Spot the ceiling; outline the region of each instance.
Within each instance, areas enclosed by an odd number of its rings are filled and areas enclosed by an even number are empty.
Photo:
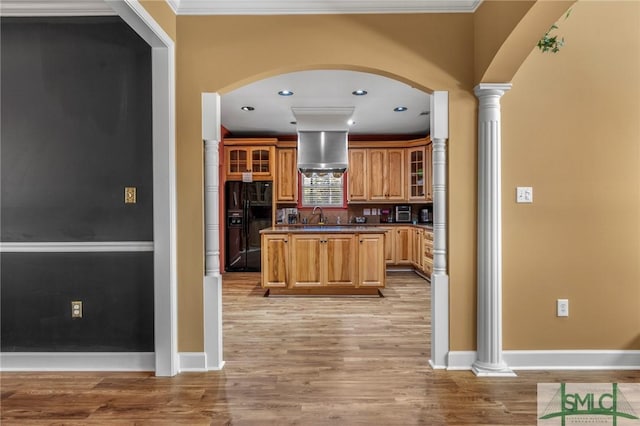
[[[221,124],[235,136],[266,136],[291,135],[296,133],[295,117],[291,108],[322,108],[354,107],[352,119],[356,122],[348,128],[351,135],[407,135],[426,136],[429,131],[429,115],[430,95],[399,81],[369,73],[341,70],[313,70],[284,74],[249,84],[226,94],[221,97]],[[294,95],[282,96],[277,92],[288,89]],[[352,93],[357,90],[365,90],[368,94],[357,96]],[[404,111],[393,111],[398,107],[405,107]],[[242,107],[253,107],[250,111],[243,110]]]

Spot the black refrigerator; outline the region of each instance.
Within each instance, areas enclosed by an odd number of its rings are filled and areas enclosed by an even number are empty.
[[[247,182],[229,181],[225,185],[226,217],[225,271],[261,271],[261,244],[259,230],[270,227],[272,223],[272,182],[266,181]]]

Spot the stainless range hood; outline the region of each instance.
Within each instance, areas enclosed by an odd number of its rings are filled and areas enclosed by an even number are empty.
[[[314,173],[344,173],[348,167],[348,135],[347,131],[298,131],[297,153],[298,157],[298,168],[303,174]]]
[[[306,175],[313,173],[344,173],[348,167],[348,121],[352,118],[354,107],[327,107],[317,108],[291,108],[297,121],[298,139],[297,145],[298,169]]]

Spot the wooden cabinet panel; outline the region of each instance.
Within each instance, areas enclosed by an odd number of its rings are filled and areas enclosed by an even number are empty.
[[[322,244],[323,239],[321,235],[317,234],[295,234],[291,236],[291,266],[290,264],[291,277],[290,288],[296,288],[319,287],[323,285],[321,272]]]
[[[400,226],[395,228],[395,264],[411,264],[411,251],[412,247],[411,242],[411,227],[405,226]]]
[[[368,168],[367,167],[367,149],[349,149],[349,166],[347,174],[348,178],[348,201],[366,201],[368,196],[367,181]]]
[[[387,152],[386,173],[386,177],[385,181],[387,185],[386,199],[392,201],[401,201],[405,200],[405,170],[404,149],[388,149]]]
[[[384,235],[378,234],[360,234],[359,238],[358,255],[359,272],[358,273],[358,287],[383,287],[386,280],[385,278],[386,270],[384,258],[385,256]]]
[[[395,264],[395,230],[392,228],[384,228],[385,230],[384,244],[385,252],[385,264]]]
[[[405,184],[404,149],[368,149],[367,164],[369,168],[368,185],[368,200],[373,201],[401,201],[405,200]]]
[[[370,171],[368,175],[368,199],[375,201],[386,200],[387,198],[386,188],[387,172],[386,174],[387,167],[385,166],[386,162],[386,149],[368,149],[367,163]]]
[[[423,230],[418,228],[412,228],[412,242],[411,240],[412,248],[412,254],[411,252],[412,263],[414,267],[421,270],[423,263],[424,252],[423,241]]]
[[[325,284],[328,286],[355,286],[357,279],[356,257],[353,255],[356,251],[356,237],[353,235],[325,235],[322,249],[324,257],[323,261],[322,269],[326,271]]]
[[[433,146],[431,143],[425,147],[425,185],[426,201],[433,201],[433,152],[432,150]]]
[[[276,202],[296,202],[298,198],[298,177],[296,149],[292,148],[277,149],[276,189]]]
[[[262,257],[262,288],[286,288],[288,284],[289,260],[289,247],[287,234],[262,235],[262,249],[261,253]]]

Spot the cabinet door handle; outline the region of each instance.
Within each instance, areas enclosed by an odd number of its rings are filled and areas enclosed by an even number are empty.
[[[288,243],[288,239],[287,241],[285,238],[284,243]]]
[[[360,243],[363,243],[363,240],[360,240]]]

